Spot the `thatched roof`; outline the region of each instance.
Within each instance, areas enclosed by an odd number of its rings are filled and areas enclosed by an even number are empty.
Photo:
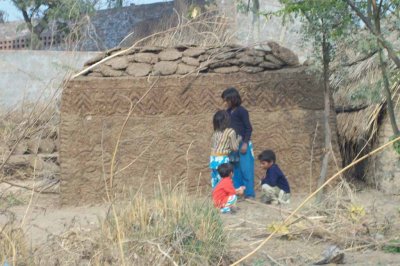
[[[383,94],[384,89],[381,80],[382,74],[379,65],[379,59],[377,50],[373,50],[368,54],[359,52],[354,48],[347,45],[343,45],[338,54],[338,59],[333,63],[337,71],[331,78],[331,85],[334,91],[333,95],[336,106],[345,107],[352,106],[355,111],[349,112],[338,112],[337,118],[338,130],[339,134],[346,142],[350,142],[354,144],[362,142],[363,143],[372,138],[378,128],[378,119],[384,110],[386,100]],[[397,92],[400,88],[400,80],[392,81],[392,96],[397,95]],[[395,66],[388,58],[389,68],[394,72]],[[398,31],[391,36],[392,40],[398,37]],[[394,45],[400,45],[397,38]],[[343,64],[343,59],[348,62]],[[360,33],[361,36],[367,33]]]
[[[353,38],[354,42],[341,45],[338,50],[337,58],[333,65],[335,69],[334,73],[331,77],[331,85],[334,92],[333,95],[337,112],[337,126],[339,137],[339,143],[344,164],[348,164],[360,156],[369,152],[374,145],[380,124],[381,119],[385,113],[386,100],[383,94],[384,90],[381,80],[382,74],[379,65],[379,56],[377,50],[373,50],[366,53],[359,51],[362,49],[357,47],[357,41],[371,38],[369,33],[364,32],[360,32]],[[396,69],[394,63],[388,59],[388,64],[389,68],[392,72],[397,71],[399,79],[391,79],[392,98],[394,97],[395,103],[399,100],[400,80],[400,70]],[[358,165],[348,172],[347,176],[355,178],[364,178],[365,170],[368,163],[367,161]],[[391,33],[390,40],[397,51],[400,47],[399,32],[394,30]],[[387,58],[386,51],[384,56]]]

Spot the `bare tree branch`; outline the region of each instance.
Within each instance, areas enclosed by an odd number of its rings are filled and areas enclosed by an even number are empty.
[[[350,0],[345,0],[347,3],[357,15],[365,24],[370,31],[378,40],[381,44],[387,51],[389,56],[399,69],[400,69],[400,59],[396,54],[396,53],[391,46],[391,44],[379,33],[375,30],[371,21],[371,20],[366,17],[362,12],[355,4],[355,3]]]

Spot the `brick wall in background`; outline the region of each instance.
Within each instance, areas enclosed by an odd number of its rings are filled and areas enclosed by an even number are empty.
[[[31,40],[29,36],[22,36],[24,37],[20,37],[10,40],[0,39],[0,50],[16,50],[29,49]],[[62,43],[63,36],[61,35],[57,36],[43,35],[40,39],[42,46],[41,46],[43,50],[52,50],[57,47]]]
[[[76,48],[81,51],[93,51],[106,50],[118,46],[121,41],[134,30],[135,25],[153,21],[165,16],[173,15],[173,2],[161,2],[157,3],[144,5],[131,5],[126,7],[101,10],[97,12],[89,21],[88,27],[84,32],[85,38]],[[16,50],[29,48],[30,38],[28,30],[17,30],[23,23],[23,21],[0,24],[0,50]],[[64,36],[60,35],[53,35],[49,30],[41,35],[42,50],[66,50],[62,46],[62,40]]]
[[[136,24],[154,20],[169,14],[173,16],[173,2],[161,2],[157,3],[144,5],[133,5],[126,7],[101,10],[96,13],[91,20],[94,31],[91,40],[89,37],[82,46],[81,50],[93,51],[106,50],[118,46],[119,44],[127,35],[131,33]]]

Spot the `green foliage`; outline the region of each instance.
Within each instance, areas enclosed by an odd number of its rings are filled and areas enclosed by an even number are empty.
[[[396,152],[400,155],[400,141],[397,141],[393,143],[393,147]],[[391,141],[399,137],[399,135],[395,135],[391,137],[390,138],[389,140]]]
[[[383,250],[388,253],[395,253],[400,254],[400,240],[393,240],[391,241],[383,247]]]
[[[369,83],[363,83],[351,93],[350,98],[351,100],[355,102],[359,102],[376,103],[376,104],[381,103],[383,98],[381,93],[382,89],[382,80],[378,80],[377,82],[371,84]]]
[[[16,8],[17,8],[29,18],[41,20],[41,19],[45,18],[49,20],[70,20],[78,17],[84,14],[94,11],[95,0],[65,0],[61,1],[43,0],[12,0],[12,1]]]
[[[380,8],[380,14],[379,14],[381,19],[394,16],[399,16],[400,0],[377,0],[376,3]],[[365,16],[368,16],[368,12],[372,12],[372,2],[369,0],[358,0],[356,1],[352,0],[352,1],[356,7],[357,8],[361,11],[362,11]],[[342,1],[345,2],[347,1]]]
[[[382,77],[374,82],[367,80],[366,81],[362,80],[358,83],[358,87],[354,90],[350,96],[350,99],[356,102],[360,101],[364,103],[371,103],[378,104],[385,100],[385,98],[382,92],[382,87],[384,86]],[[398,83],[400,78],[400,71],[396,69],[392,69],[388,71],[390,83],[393,84]],[[368,54],[370,51],[367,50],[364,54]],[[375,45],[371,47],[376,47]],[[376,40],[374,43],[376,44]]]
[[[30,30],[33,35],[39,36],[45,29],[49,28],[49,24],[53,22],[56,26],[56,30],[63,33],[68,34],[70,29],[70,24],[80,19],[82,15],[93,12],[96,0],[62,0],[64,1],[56,0],[11,0],[17,9],[21,12],[29,30]]]
[[[253,263],[252,265],[255,266],[259,266],[268,265],[265,259],[259,258],[260,259],[256,259]]]
[[[259,0],[246,0],[248,1],[240,0],[235,0],[236,2],[236,6],[238,11],[242,13],[247,13],[251,11],[251,12],[255,14],[259,13],[260,9],[260,5]]]
[[[323,41],[327,42],[330,59],[334,56],[335,47],[335,42],[344,36],[348,33],[350,24],[352,17],[350,14],[346,4],[342,1],[338,0],[326,0],[322,1],[318,0],[279,0],[283,6],[283,8],[276,12],[264,12],[263,15],[267,17],[274,16],[279,16],[283,18],[284,23],[286,23],[294,18],[299,18],[302,22],[302,31],[305,41],[310,41],[313,43],[316,58],[322,59],[322,54],[321,45]]]
[[[16,197],[14,194],[8,194],[8,195],[2,198],[0,198],[0,208],[8,208],[10,207],[22,205],[24,202]]]
[[[351,42],[352,44],[356,46],[356,50],[362,54],[367,54],[377,50],[378,48],[378,46],[376,40],[373,36],[363,34],[365,35],[359,36],[358,37],[360,38],[356,39],[352,39]],[[348,44],[350,45],[350,39]]]

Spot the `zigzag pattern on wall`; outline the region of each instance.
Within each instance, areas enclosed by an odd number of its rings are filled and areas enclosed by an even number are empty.
[[[294,191],[300,191],[316,185],[317,176],[323,150],[323,127],[316,128],[316,124],[323,122],[323,92],[312,79],[304,76],[303,72],[296,73],[292,71],[290,75],[273,73],[258,75],[225,75],[201,76],[197,79],[182,80],[177,81],[173,78],[165,78],[160,80],[142,101],[138,103],[123,132],[115,163],[115,183],[118,191],[122,191],[124,187],[139,188],[149,191],[154,189],[153,184],[160,174],[161,182],[173,182],[186,181],[189,185],[198,184],[209,184],[208,158],[210,150],[210,138],[212,134],[212,115],[222,104],[220,97],[222,90],[229,86],[236,86],[241,92],[245,106],[249,109],[254,131],[252,138],[256,155],[264,149],[270,148],[276,151],[279,164],[288,176]],[[63,92],[60,129],[61,145],[60,153],[62,173],[62,201],[70,204],[99,201],[104,193],[104,185],[110,174],[110,165],[117,138],[132,103],[138,102],[152,83],[142,79],[100,79],[87,81],[83,80],[72,81]],[[256,178],[261,177],[264,173],[257,167]]]
[[[221,107],[222,103],[220,96],[223,88],[214,88],[210,86],[205,86],[201,84],[192,84],[190,89],[182,91],[173,86],[164,86],[160,81],[135,108],[134,115],[176,115],[180,114],[212,112]],[[262,108],[266,111],[274,111],[284,109],[291,109],[295,107],[314,110],[323,110],[323,97],[316,87],[304,88],[302,84],[306,80],[289,78],[281,81],[272,80],[259,83],[252,83],[244,85],[241,89],[243,101],[249,108],[254,107]],[[100,89],[97,93],[93,93],[92,90],[77,88],[77,86],[70,85],[66,90],[64,100],[64,112],[71,114],[78,114],[82,116],[93,115],[112,115],[116,114],[123,115],[128,113],[131,103],[136,104],[142,97],[148,89],[144,84],[137,84],[134,89]],[[89,81],[93,83],[96,81]]]

